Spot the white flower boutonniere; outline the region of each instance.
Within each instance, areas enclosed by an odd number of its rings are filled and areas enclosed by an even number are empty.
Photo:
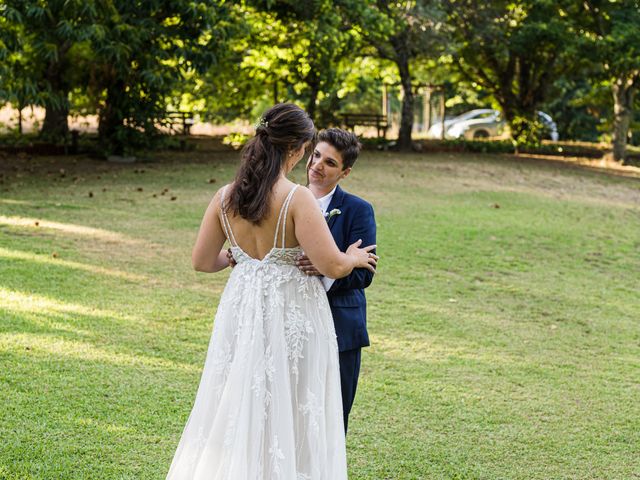
[[[341,210],[337,209],[333,209],[326,215],[327,217],[327,222],[335,215],[339,215],[342,213]]]

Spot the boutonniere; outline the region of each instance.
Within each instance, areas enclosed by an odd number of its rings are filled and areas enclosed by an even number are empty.
[[[340,210],[336,208],[336,209],[331,210],[328,214],[324,215],[328,218],[326,218],[327,222],[335,215],[339,215],[342,213],[341,210]]]

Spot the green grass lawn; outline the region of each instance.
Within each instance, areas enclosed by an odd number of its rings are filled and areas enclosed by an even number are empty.
[[[368,291],[371,347],[364,351],[361,379],[347,437],[350,477],[354,479],[640,479],[640,179],[613,176],[561,164],[506,156],[405,155],[365,152],[344,187],[374,203],[378,228],[379,273]],[[17,169],[4,169],[0,192],[0,479],[164,479],[194,399],[215,311],[227,274],[197,274],[190,267],[190,253],[204,209],[215,190],[234,176],[238,154],[202,148],[196,152],[159,154],[140,165],[113,165],[92,160],[16,159]],[[304,175],[300,167],[292,175],[301,182]]]

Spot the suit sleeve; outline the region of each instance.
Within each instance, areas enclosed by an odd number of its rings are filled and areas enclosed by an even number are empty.
[[[370,204],[365,204],[354,213],[347,236],[347,247],[359,239],[362,239],[362,246],[366,246],[376,244],[376,226],[373,208]],[[363,268],[353,269],[351,274],[343,278],[335,280],[328,292],[334,292],[342,290],[357,289],[362,289],[366,288],[371,284],[374,274],[368,270]]]

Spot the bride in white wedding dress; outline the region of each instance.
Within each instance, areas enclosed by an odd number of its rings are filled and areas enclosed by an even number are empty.
[[[356,268],[374,269],[378,257],[369,252],[376,246],[359,248],[359,241],[342,254],[337,248],[314,197],[308,189],[293,184],[285,176],[301,159],[307,146],[315,137],[315,127],[306,113],[293,104],[278,104],[266,112],[256,132],[243,151],[241,165],[233,183],[219,190],[205,213],[193,252],[194,269],[213,273],[229,266],[223,243],[228,240],[237,263],[229,278],[216,313],[213,332],[194,405],[184,430],[168,474],[167,480],[347,480],[347,470],[336,335],[325,292],[318,277],[305,275],[295,266],[295,258],[303,250],[320,272],[332,278],[341,278]]]

